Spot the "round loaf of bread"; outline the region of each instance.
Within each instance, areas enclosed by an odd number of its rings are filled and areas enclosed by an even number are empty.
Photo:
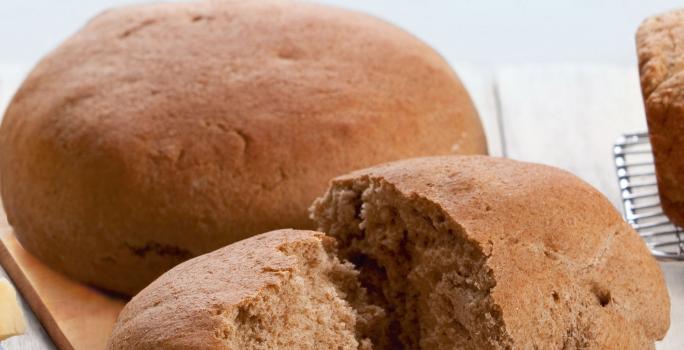
[[[487,153],[483,129],[468,95],[450,67],[436,52],[406,32],[384,22],[362,14],[313,4],[269,1],[210,1],[128,7],[108,11],[94,19],[36,65],[11,102],[0,129],[0,164],[2,195],[7,216],[23,246],[41,260],[77,279],[117,292],[133,294],[176,263],[258,233],[281,227],[313,228],[306,209],[333,176],[381,162],[423,155],[458,153]]]
[[[411,159],[362,170],[335,179],[327,193],[313,204],[312,216],[327,234],[287,230],[258,235],[179,265],[159,278],[130,301],[120,315],[109,343],[111,349],[418,349],[649,349],[669,328],[670,303],[662,272],[637,234],[626,224],[608,201],[593,188],[567,172],[550,167],[497,158],[448,156]]]

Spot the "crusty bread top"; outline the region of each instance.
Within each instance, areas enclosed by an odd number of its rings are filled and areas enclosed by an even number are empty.
[[[194,349],[224,349],[226,344],[214,333],[224,327],[226,315],[240,305],[250,301],[266,288],[273,288],[283,283],[283,272],[292,270],[296,264],[296,258],[288,255],[277,249],[286,243],[323,239],[324,235],[318,232],[285,229],[261,234],[180,264],[153,282],[130,301],[119,316],[117,324],[110,338],[116,340],[114,348],[126,348],[151,349],[156,347]]]
[[[636,40],[643,96],[647,99],[658,89],[665,90],[680,86],[684,83],[684,77],[681,73],[684,68],[684,10],[678,10],[647,18],[640,26],[637,32]]]
[[[424,155],[486,152],[484,133],[470,98],[451,68],[435,51],[405,31],[367,15],[317,4],[269,1],[204,1],[123,7],[100,14],[39,63],[24,82],[8,108],[0,130],[0,170],[3,174],[2,193],[8,216],[23,246],[40,259],[80,280],[125,293],[134,293],[177,262],[261,232],[283,227],[312,228],[305,209],[335,175],[386,161]]]
[[[670,303],[662,272],[642,241],[601,193],[568,172],[547,166],[491,157],[475,156],[445,156],[413,159],[385,164],[351,173],[333,180],[333,185],[365,177],[378,179],[395,187],[408,198],[425,200],[439,207],[453,224],[462,227],[465,236],[483,251],[496,281],[492,294],[495,303],[501,307],[504,322],[517,346],[525,349],[533,340],[538,344],[560,339],[579,339],[581,334],[594,334],[596,344],[618,348],[642,348],[663,337],[669,326]],[[572,329],[579,324],[583,324],[590,329]],[[625,328],[637,334],[623,335]]]

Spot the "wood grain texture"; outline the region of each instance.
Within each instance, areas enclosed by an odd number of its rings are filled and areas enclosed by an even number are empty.
[[[106,342],[115,322],[119,312],[123,308],[125,301],[76,282],[48,268],[23,249],[9,228],[5,228],[4,232],[0,233],[0,262],[11,277],[15,285],[27,301],[46,329],[57,347],[63,350],[70,349],[104,349]]]
[[[513,66],[500,69],[495,77],[500,100],[507,155],[511,158],[554,165],[571,171],[599,189],[615,204],[619,208],[619,195],[612,158],[612,143],[623,132],[646,130],[646,126],[640,92],[638,75],[635,67],[584,65]]]

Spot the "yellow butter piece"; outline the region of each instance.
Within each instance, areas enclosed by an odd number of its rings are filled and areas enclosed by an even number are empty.
[[[0,340],[2,340],[17,335],[23,334],[26,329],[26,323],[21,309],[18,302],[15,290],[8,280],[0,277]]]

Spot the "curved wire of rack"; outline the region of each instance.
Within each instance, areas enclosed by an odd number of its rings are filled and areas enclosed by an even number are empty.
[[[635,229],[644,240],[654,256],[659,259],[684,261],[684,230],[670,222],[663,212],[660,203],[651,148],[647,132],[639,133],[624,134],[616,140],[613,149],[614,160],[622,199],[625,220]]]

